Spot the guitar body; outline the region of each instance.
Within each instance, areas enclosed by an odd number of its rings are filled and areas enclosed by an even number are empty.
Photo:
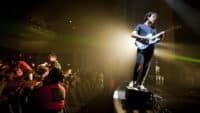
[[[182,27],[179,25],[177,26],[175,26],[171,28],[161,32],[154,35],[150,33],[151,34],[146,35],[144,39],[148,40],[148,42],[143,42],[139,40],[137,40],[135,41],[135,45],[136,45],[138,49],[143,50],[147,48],[151,45],[153,45],[157,43],[159,43],[157,42],[161,40],[159,37],[165,33],[173,30],[179,29]]]
[[[148,41],[148,43],[145,43],[138,40],[135,41],[135,45],[136,45],[138,49],[143,50],[147,48],[151,45],[153,45],[157,43],[160,39],[161,38],[157,38],[156,36],[156,38],[152,36],[154,35],[150,34],[147,34],[149,35],[145,36]]]

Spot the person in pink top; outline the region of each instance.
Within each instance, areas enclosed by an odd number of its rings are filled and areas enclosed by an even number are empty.
[[[67,91],[64,86],[63,87],[60,83],[63,79],[64,77],[61,70],[57,68],[52,68],[44,82],[42,87],[35,91],[34,96],[34,100],[37,110],[38,113],[63,113],[64,103],[65,105],[65,100],[67,92]]]

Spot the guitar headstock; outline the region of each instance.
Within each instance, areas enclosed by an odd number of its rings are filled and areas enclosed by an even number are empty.
[[[182,25],[176,25],[176,27],[175,25],[173,29],[178,29],[182,28]]]
[[[176,30],[182,28],[182,25],[178,25],[174,26],[164,31],[166,32],[173,31],[171,30]]]

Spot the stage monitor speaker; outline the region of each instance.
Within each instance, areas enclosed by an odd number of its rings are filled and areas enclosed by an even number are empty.
[[[126,102],[130,105],[135,106],[148,107],[150,106],[153,99],[153,93],[149,92],[147,92],[136,90],[126,89]]]

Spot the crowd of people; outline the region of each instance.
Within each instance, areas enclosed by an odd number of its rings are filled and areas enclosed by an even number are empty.
[[[36,66],[36,65],[31,64],[24,60],[20,59],[11,59],[8,63],[1,60],[0,67],[0,108],[2,113],[29,113],[33,112],[46,113],[73,113],[77,112],[87,105],[87,103],[100,94],[107,92],[111,94],[114,86],[113,80],[109,80],[105,78],[104,72],[84,72],[79,69],[76,70],[72,68],[70,64],[64,70],[57,58],[56,54],[52,53],[48,55],[48,60]]]

